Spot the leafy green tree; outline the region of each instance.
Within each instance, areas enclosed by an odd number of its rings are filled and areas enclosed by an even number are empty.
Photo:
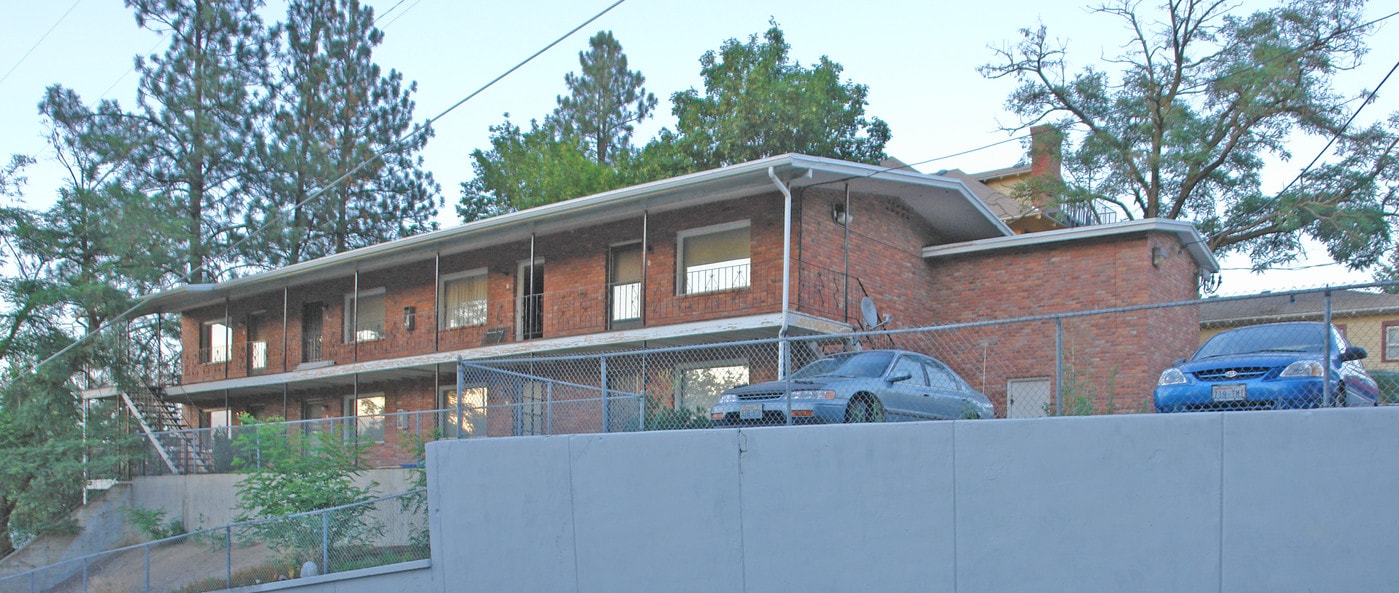
[[[1292,261],[1301,253],[1304,236],[1325,243],[1332,257],[1355,268],[1369,267],[1391,252],[1399,117],[1368,126],[1346,126],[1359,105],[1332,89],[1336,74],[1357,65],[1366,51],[1362,1],[1292,0],[1248,14],[1233,14],[1234,4],[1218,0],[1161,3],[1153,9],[1125,0],[1116,0],[1093,11],[1124,23],[1129,35],[1122,54],[1106,62],[1115,72],[1092,66],[1073,72],[1064,45],[1051,41],[1045,26],[1022,29],[1019,42],[997,49],[995,61],[980,68],[984,76],[1018,81],[1005,106],[1022,120],[1015,130],[1048,121],[1069,134],[1072,144],[1064,154],[1065,181],[1057,199],[1064,204],[1098,202],[1111,205],[1128,218],[1157,217],[1194,221],[1217,253],[1243,251],[1259,269]],[[1261,175],[1270,158],[1288,159],[1299,135],[1335,140],[1334,155],[1275,193],[1263,190]]]
[[[172,238],[184,260],[182,274],[188,274],[190,283],[201,283],[216,277],[231,261],[217,257],[242,236],[246,200],[239,188],[240,180],[251,175],[249,158],[260,126],[267,116],[267,100],[256,90],[265,78],[267,35],[259,14],[259,0],[125,0],[140,26],[169,35],[170,45],[161,53],[137,60],[139,79],[136,119],[143,124],[145,139],[130,156],[145,164],[145,170],[135,177],[134,187],[164,202],[182,220],[183,232]]]
[[[627,59],[620,44],[609,31],[601,31],[589,40],[590,50],[579,53],[580,73],[566,73],[565,82],[570,94],[556,98],[558,104],[553,117],[561,128],[582,140],[584,151],[599,164],[615,164],[619,158],[631,150],[630,142],[635,124],[651,116],[657,102],[655,96],[644,89],[645,78],[640,72],[629,70]]]
[[[705,91],[691,89],[672,95],[673,111],[678,120],[674,140],[677,149],[659,148],[648,155],[684,168],[669,173],[673,174],[703,170],[790,152],[876,164],[885,158],[884,147],[891,136],[889,128],[881,119],[865,117],[868,86],[841,80],[842,66],[824,56],[810,68],[790,60],[790,47],[776,22],[761,36],[752,34],[746,43],[732,38],[723,43],[718,52],[708,51],[700,59]],[[682,154],[688,162],[674,158]]]
[[[294,263],[435,229],[433,220],[441,203],[439,186],[422,166],[420,152],[432,134],[413,125],[415,82],[404,86],[402,74],[392,69],[386,75],[373,60],[373,51],[383,40],[383,32],[374,27],[374,10],[354,0],[297,0],[289,3],[286,22],[274,27],[273,34],[279,41],[269,88],[277,89],[275,114],[262,154],[267,166],[252,187],[257,197],[250,214],[249,227],[270,226],[253,239],[243,253],[255,265],[270,267]]]
[[[339,430],[307,431],[300,427],[288,427],[280,417],[259,421],[244,413],[239,423],[252,429],[241,431],[234,441],[234,448],[241,453],[234,463],[247,475],[238,484],[237,522],[282,517],[372,500],[370,490],[378,485],[356,486],[356,478],[363,472],[356,462],[366,447]],[[322,522],[318,519],[262,522],[251,527],[253,535],[297,564],[310,560],[319,560],[322,540]],[[383,529],[368,514],[371,508],[368,504],[339,510],[329,524],[329,545],[333,548],[355,542],[364,544]]]
[[[488,151],[474,150],[471,155],[474,178],[462,184],[463,198],[457,209],[459,216],[466,222],[613,189],[626,184],[616,168],[608,164],[598,163],[589,157],[576,137],[562,133],[551,119],[542,125],[532,119],[528,132],[512,123],[507,113],[503,124],[490,127],[492,148]]]

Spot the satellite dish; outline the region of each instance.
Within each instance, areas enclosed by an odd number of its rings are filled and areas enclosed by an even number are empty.
[[[862,298],[860,307],[862,318],[867,330],[872,330],[877,328],[890,322],[891,316],[887,314],[881,319],[878,314],[874,303],[871,297],[866,296]]]
[[[873,301],[868,295],[861,299],[860,308],[864,325],[869,328],[876,327],[879,323],[876,307]]]

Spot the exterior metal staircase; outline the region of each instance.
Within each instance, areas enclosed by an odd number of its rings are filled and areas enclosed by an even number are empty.
[[[151,387],[148,391],[135,394],[122,393],[120,397],[140,426],[145,436],[171,473],[178,474],[206,473],[212,462],[211,452],[200,444],[197,434],[193,431],[185,430],[176,406],[162,399],[159,388]]]

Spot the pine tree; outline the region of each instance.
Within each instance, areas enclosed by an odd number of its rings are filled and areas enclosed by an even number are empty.
[[[125,0],[140,26],[167,34],[171,42],[164,52],[137,61],[139,81],[137,117],[144,125],[142,148],[131,155],[146,164],[146,170],[136,177],[135,187],[163,202],[179,217],[184,228],[174,240],[185,260],[181,272],[194,284],[217,278],[231,260],[220,257],[243,233],[241,216],[247,203],[239,189],[240,180],[250,176],[248,157],[266,112],[266,99],[256,90],[266,68],[266,32],[258,14],[259,0]]]
[[[553,117],[563,130],[575,134],[582,139],[586,153],[599,164],[616,164],[619,154],[629,151],[634,124],[651,116],[657,102],[655,96],[642,88],[646,78],[639,72],[628,69],[628,62],[620,44],[609,31],[601,31],[589,40],[590,50],[579,53],[580,72],[565,74],[565,83],[571,94],[557,97],[558,104]]]
[[[383,33],[373,26],[373,10],[354,0],[296,0],[289,4],[287,22],[276,27],[273,34],[283,41],[275,56],[272,88],[280,89],[270,135],[262,154],[266,164],[266,175],[259,183],[249,225],[271,227],[250,242],[245,256],[257,266],[278,266],[332,254],[434,229],[433,219],[441,202],[439,186],[422,167],[421,152],[432,132],[413,125],[415,82],[404,87],[402,74],[391,69],[386,76],[373,60],[373,49],[383,41]]]

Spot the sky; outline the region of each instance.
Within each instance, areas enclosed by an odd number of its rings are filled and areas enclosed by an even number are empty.
[[[763,32],[774,19],[783,29],[795,60],[809,65],[824,55],[843,66],[846,79],[870,86],[868,114],[887,120],[894,134],[885,152],[910,164],[948,156],[1007,140],[1018,121],[1003,108],[1014,83],[983,78],[975,69],[993,59],[992,47],[1014,42],[1018,29],[1044,23],[1052,37],[1067,43],[1069,64],[1075,69],[1118,55],[1128,36],[1118,20],[1088,13],[1079,1],[983,0],[976,2],[725,0],[678,2],[671,0],[626,0],[605,15],[439,120],[423,154],[426,166],[441,185],[446,204],[439,219],[445,227],[458,223],[453,206],[460,198],[460,184],[472,177],[468,153],[488,145],[489,126],[500,123],[507,112],[517,124],[549,114],[564,91],[563,75],[578,69],[578,54],[596,31],[610,30],[621,43],[632,68],[646,75],[646,88],[659,98],[659,116],[637,128],[636,138],[642,143],[663,126],[673,127],[669,98],[672,93],[702,86],[698,58],[727,40]],[[138,28],[132,13],[116,0],[0,0],[7,16],[0,25],[0,159],[17,152],[35,156],[40,162],[30,169],[25,201],[32,207],[45,207],[64,178],[43,140],[43,130],[35,107],[47,86],[62,83],[93,104],[101,97],[134,105],[136,84],[132,58],[161,50],[165,41],[156,33]],[[508,3],[453,0],[372,0],[385,39],[374,55],[383,69],[396,69],[416,84],[417,119],[435,117],[616,0],[516,0]],[[1283,270],[1252,274],[1244,257],[1224,258],[1221,295],[1364,282],[1370,274],[1346,271],[1314,248],[1310,257]],[[1375,87],[1399,57],[1399,17],[1378,25],[1369,41],[1371,53],[1360,68],[1340,74],[1336,89],[1349,96]],[[1013,166],[1024,154],[1017,141],[919,165],[924,173],[957,167],[970,172]],[[1275,162],[1265,174],[1265,188],[1280,189],[1322,148],[1325,140],[1297,141],[1292,162]],[[1394,80],[1356,121],[1362,125],[1399,111],[1399,80]],[[274,0],[263,9],[266,21],[281,20],[286,3]],[[1373,20],[1397,8],[1375,1],[1367,12]],[[1248,0],[1248,9],[1267,4]]]

